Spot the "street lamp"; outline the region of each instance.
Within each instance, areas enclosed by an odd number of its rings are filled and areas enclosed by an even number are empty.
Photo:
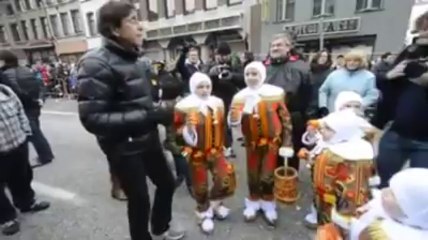
[[[320,33],[319,42],[319,49],[321,52],[324,48],[324,40],[325,36],[324,27],[324,18],[330,15],[328,14],[327,14],[325,10],[326,4],[326,0],[322,0],[321,3],[321,13],[319,17],[319,29]]]

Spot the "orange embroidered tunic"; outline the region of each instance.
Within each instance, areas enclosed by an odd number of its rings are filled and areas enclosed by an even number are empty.
[[[254,113],[247,113],[243,112],[246,100],[245,89],[236,94],[232,102],[230,116],[229,115],[231,124],[239,122],[241,125],[241,129],[247,143],[261,145],[265,144],[272,141],[283,145],[284,146],[292,146],[291,133],[292,127],[289,113],[284,102],[284,93],[282,89],[265,83],[260,91],[260,100],[255,107]]]
[[[207,151],[214,149],[220,149],[224,147],[225,127],[225,119],[224,106],[222,100],[214,97],[210,97],[214,99],[213,104],[208,109],[206,113],[202,113],[199,108],[194,103],[190,102],[185,98],[178,103],[175,108],[175,115],[174,124],[178,134],[181,135],[184,127],[186,126],[194,128],[196,130],[197,138],[196,146],[190,147],[194,150]]]

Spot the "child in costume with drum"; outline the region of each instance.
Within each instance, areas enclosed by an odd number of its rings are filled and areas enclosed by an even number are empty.
[[[367,139],[376,148],[374,140],[380,133],[380,131],[374,127],[362,117],[364,116],[363,103],[362,97],[357,93],[350,91],[342,91],[335,100],[335,110],[336,112],[348,110],[352,110],[357,115],[361,117],[358,120],[361,130],[363,130],[366,141]],[[303,149],[298,153],[302,159],[309,160],[309,164],[312,172],[314,161],[326,146],[326,142],[323,141],[319,130],[321,121],[317,120],[312,120],[308,122],[307,130],[302,137],[302,142],[311,150]],[[311,206],[311,211],[305,218],[305,224],[310,228],[316,228],[318,221],[317,212],[314,205]],[[373,187],[378,185],[380,181],[377,176],[373,176],[370,180],[370,186]],[[373,171],[375,170],[373,165]]]
[[[291,130],[292,128],[289,113],[284,102],[284,93],[282,89],[272,85],[264,84],[266,76],[266,67],[260,62],[252,62],[246,66],[244,73],[247,87],[236,94],[233,99],[228,119],[230,125],[235,127],[240,126],[243,134],[247,157],[247,171],[249,192],[249,196],[245,200],[245,208],[243,214],[246,221],[253,221],[257,217],[257,213],[261,210],[269,226],[275,226],[278,218],[274,196],[274,172],[277,166],[277,158],[279,153],[285,157],[291,157],[294,155],[291,138]]]
[[[317,214],[317,225],[323,225],[332,222],[332,212],[336,212],[338,217],[345,217],[353,216],[357,208],[365,204],[369,199],[371,195],[369,183],[374,171],[372,171],[374,154],[372,145],[364,139],[364,132],[361,128],[361,123],[362,119],[355,114],[351,109],[341,111],[332,113],[319,121],[322,140],[325,144],[323,149],[316,157],[313,169],[313,180],[315,200],[315,206]]]
[[[358,219],[354,219],[350,225],[350,240],[357,240],[424,240],[428,239],[428,169],[416,168],[408,168],[394,175],[390,181],[389,188],[382,189],[368,204],[358,210],[363,213]]]
[[[233,165],[227,161],[223,153],[225,134],[225,128],[226,120],[223,101],[217,97],[211,96],[212,84],[210,78],[205,74],[197,72],[192,75],[189,82],[191,94],[178,102],[175,107],[175,127],[177,134],[183,138],[185,145],[184,154],[188,160],[192,182],[193,194],[197,204],[196,214],[199,219],[201,230],[205,233],[211,233],[214,229],[214,216],[218,219],[225,219],[228,215],[230,210],[224,206],[222,200],[227,197],[233,195],[236,186],[235,171]],[[213,185],[210,192],[208,188],[208,171],[213,177]]]

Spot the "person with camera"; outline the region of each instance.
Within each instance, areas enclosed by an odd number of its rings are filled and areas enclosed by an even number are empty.
[[[216,49],[215,62],[211,63],[206,67],[207,71],[206,71],[211,79],[213,86],[213,95],[219,97],[224,101],[225,107],[226,112],[228,112],[233,97],[238,91],[246,86],[245,84],[244,75],[239,66],[235,66],[232,64],[231,51],[230,46],[225,42],[221,42]],[[231,130],[227,127],[227,133],[225,147],[227,148],[226,155],[228,157],[234,157],[235,155],[232,150],[232,140],[233,142]]]
[[[377,159],[378,171],[381,178],[381,183],[380,187],[387,187],[390,179],[394,174],[401,170],[407,160],[410,160],[410,167],[428,168],[428,79],[428,11],[416,20],[416,30],[420,32],[419,37],[415,42],[400,53],[395,62],[393,69],[387,73],[387,77],[391,83],[396,97],[389,102],[384,102],[384,107],[389,107],[394,110],[391,115],[391,121],[379,143],[379,154]]]
[[[199,56],[199,50],[198,48],[187,43],[185,43],[182,49],[182,51],[178,61],[177,60],[176,69],[181,75],[182,79],[184,83],[184,93],[189,93],[189,81],[191,77],[194,73],[202,70],[203,68],[203,64]]]
[[[139,60],[139,50],[143,41],[143,29],[138,19],[136,8],[130,3],[123,1],[111,1],[103,5],[98,12],[98,31],[103,37],[103,46],[88,53],[82,57],[78,69],[78,103],[80,120],[87,131],[95,135],[102,150],[107,155],[111,165],[128,199],[128,217],[130,228],[131,240],[172,239],[176,240],[184,237],[184,232],[177,229],[170,225],[172,217],[172,203],[175,187],[175,183],[173,175],[164,156],[157,129],[158,124],[171,124],[173,120],[173,112],[166,111],[155,107],[150,93],[150,69],[146,69],[146,64]],[[150,200],[146,178],[149,177],[156,187],[153,208],[150,210]],[[151,231],[149,231],[149,217],[151,217]]]

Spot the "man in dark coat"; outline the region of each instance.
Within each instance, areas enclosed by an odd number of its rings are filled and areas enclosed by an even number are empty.
[[[44,165],[50,163],[54,158],[54,156],[50,145],[43,133],[40,127],[40,118],[43,94],[43,83],[38,80],[30,69],[18,65],[18,59],[15,54],[9,51],[3,51],[0,53],[0,57],[6,64],[2,67],[3,73],[3,78],[2,83],[10,87],[17,94],[23,105],[26,114],[30,122],[30,124],[33,134],[29,138],[30,142],[33,144],[38,156],[37,160],[38,164],[36,166]]]
[[[139,52],[143,38],[143,30],[138,18],[136,9],[132,4],[122,1],[111,1],[101,7],[98,14],[98,31],[104,38],[103,46],[83,56],[78,69],[78,91],[79,113],[80,119],[86,130],[95,135],[101,148],[106,155],[128,199],[128,218],[132,240],[153,239],[180,239],[184,236],[184,232],[175,230],[170,225],[172,209],[172,202],[175,185],[174,178],[163,153],[157,129],[158,124],[169,124],[173,119],[172,113],[154,107],[151,94],[150,83],[150,71],[143,62],[138,60]],[[147,175],[157,187],[152,212],[150,208],[150,201],[146,179]],[[149,216],[151,216],[151,230],[152,236],[149,231]]]
[[[291,38],[286,34],[280,34],[275,36],[271,44],[270,53],[271,62],[267,70],[267,76],[266,83],[268,83],[282,88],[286,94],[286,103],[290,113],[293,127],[292,136],[295,154],[304,146],[302,145],[301,138],[304,132],[307,119],[306,115],[308,106],[311,100],[311,89],[309,79],[309,65],[296,55],[290,58],[291,54],[290,53],[293,47]],[[298,170],[299,168],[299,158],[296,156],[289,161],[290,166]],[[277,163],[282,165],[282,159]]]

